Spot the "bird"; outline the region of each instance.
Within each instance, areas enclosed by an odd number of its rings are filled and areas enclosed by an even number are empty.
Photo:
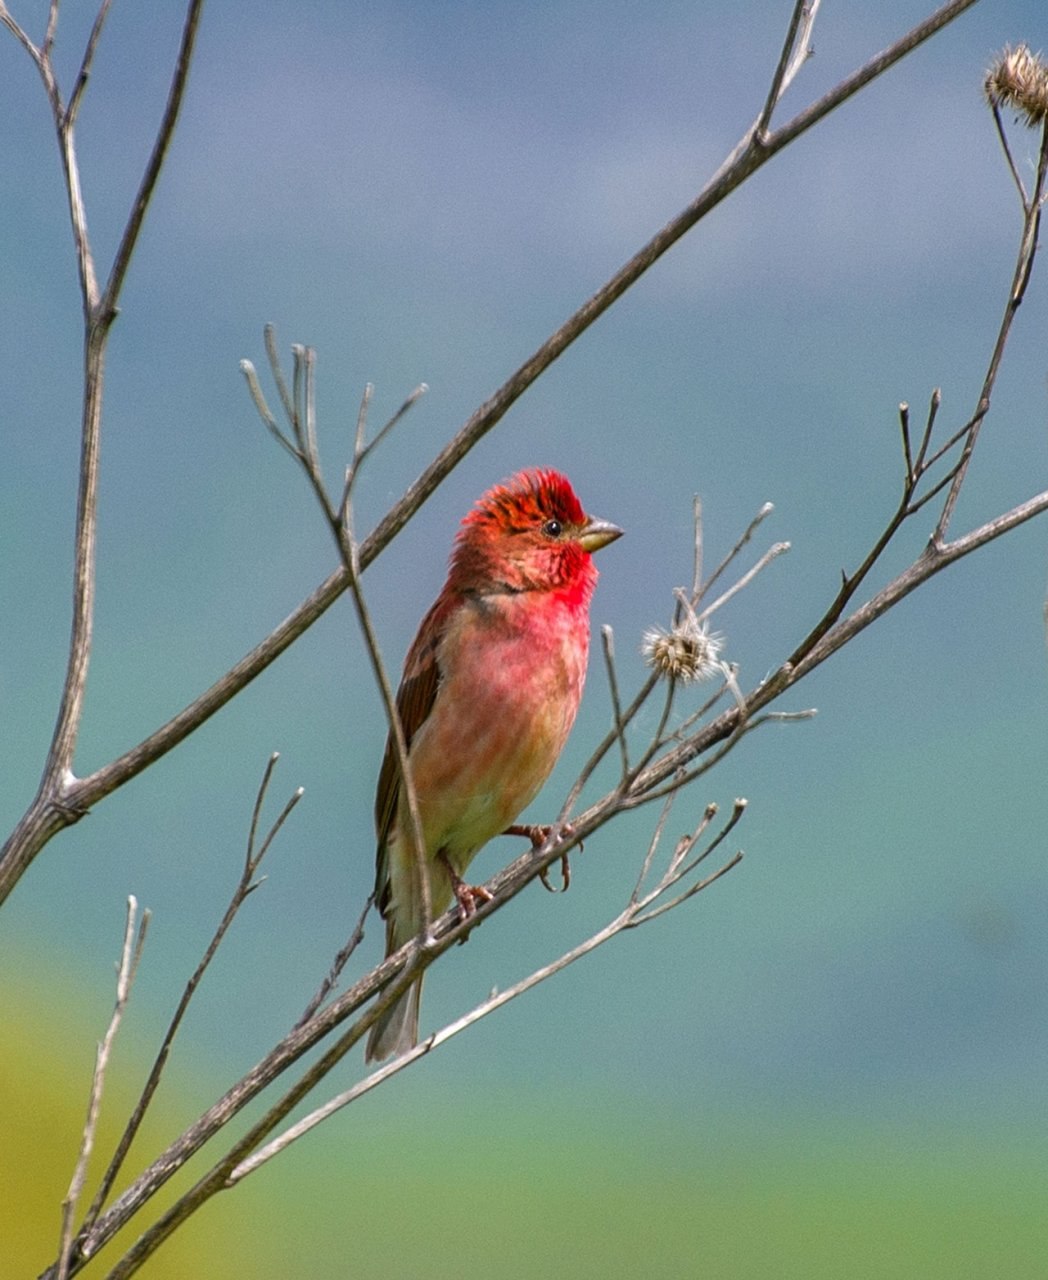
[[[591,554],[619,538],[623,531],[611,522],[587,515],[567,478],[553,469],[525,469],[485,492],[461,522],[452,550],[446,582],[408,650],[396,699],[420,826],[434,919],[456,899],[463,919],[491,894],[463,883],[466,868],[480,848],[507,829],[538,793],[560,755],[576,717],[588,662],[590,602],[598,576]],[[423,920],[410,808],[392,733],[388,735],[375,796],[376,856],[375,900],[385,924],[387,957],[420,934]],[[372,1024],[365,1061],[379,1061],[417,1045],[422,976]],[[511,834],[531,834],[539,828],[514,828]]]

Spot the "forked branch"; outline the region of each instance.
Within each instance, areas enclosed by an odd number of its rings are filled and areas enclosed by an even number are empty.
[[[691,228],[774,156],[978,1],[951,0],[825,95],[775,130],[769,129],[770,111],[803,61],[815,15],[815,5],[796,0],[785,44],[760,116],[697,197],[657,233],[517,369],[495,393],[477,409],[358,547],[358,573],[363,573],[441,483],[537,378]],[[59,831],[184,740],[247,685],[315,622],[349,585],[349,574],[340,566],[287,619],[213,685],[137,745],[83,779],[73,778],[71,770],[90,643],[91,592],[82,599],[81,622],[74,626],[76,663],[71,666],[55,748],[39,794],[0,853],[0,904],[42,847]],[[181,98],[200,9],[199,0],[189,6],[183,42],[164,121],[111,273],[103,310],[110,315],[159,170]],[[53,21],[41,52],[36,49],[2,6],[0,16],[39,65],[49,66]],[[92,514],[83,534],[84,560],[78,579],[93,585],[93,507],[84,507]],[[86,486],[92,496],[96,492],[97,437],[85,454]],[[75,166],[66,173],[70,190],[78,192]]]

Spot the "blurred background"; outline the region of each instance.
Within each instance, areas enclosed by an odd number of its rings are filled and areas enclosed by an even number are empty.
[[[146,1269],[156,1277],[439,1276],[979,1277],[1045,1274],[1046,1067],[1045,523],[1035,522],[939,576],[788,696],[781,709],[819,708],[816,719],[757,732],[677,805],[673,832],[692,826],[707,803],[747,796],[742,866],[680,911],[599,951],[345,1112],[193,1221]],[[789,1],[535,4],[229,0],[206,9],[183,115],[130,275],[110,347],[101,495],[97,627],[77,771],[84,775],[136,743],[220,676],[330,573],[335,557],[303,479],[258,423],[236,362],[263,364],[262,324],[318,350],[320,433],[331,476],[347,457],[362,387],[374,382],[376,426],[423,380],[431,389],[361,475],[357,524],[365,532],[481,401],[706,181],[760,110],[789,16]],[[752,552],[783,538],[793,547],[715,620],[748,688],[795,647],[884,526],[900,492],[899,401],[910,401],[917,424],[938,385],[944,439],[973,411],[1011,278],[1021,213],[981,91],[988,60],[1008,42],[1048,43],[1040,0],[981,3],[768,165],[669,254],[517,404],[366,574],[366,590],[392,668],[439,587],[456,522],[487,485],[528,464],[563,468],[589,508],[629,531],[603,555],[593,621],[613,626],[625,690],[643,678],[639,641],[690,576],[692,495],[703,497],[709,564],[723,556],[764,501],[776,504]],[[371,803],[385,726],[347,603],[343,601],[203,730],[48,846],[5,907],[0,945],[0,1271],[32,1276],[52,1258],[130,892],[155,915],[110,1077],[99,1149],[106,1156],[170,1015],[238,876],[254,796],[269,752],[281,752],[268,813],[300,784],[306,792],[194,1004],[134,1170],[256,1061],[295,1018],[349,932],[373,881]],[[7,33],[0,43],[0,179],[5,233],[1,293],[0,826],[9,830],[33,796],[52,731],[66,655],[79,423],[79,298],[53,131],[36,72]],[[622,907],[655,816],[642,812],[587,842],[565,898],[530,890],[436,969],[428,981],[422,1022],[430,1030],[589,935]],[[180,6],[114,5],[82,110],[79,143],[91,235],[104,272],[148,154],[180,35]],[[1048,360],[1045,264],[1039,261],[954,525],[960,533],[1045,488]],[[779,110],[785,120],[927,14],[929,3],[824,5],[810,61]],[[549,820],[611,713],[598,660],[571,744],[529,817]],[[70,86],[92,12],[61,12],[57,60]],[[877,584],[917,555],[935,520],[932,508],[905,532]],[[1019,170],[1032,176],[1037,134],[1012,131]],[[499,841],[474,866],[485,879],[519,848]],[[354,974],[380,958],[382,929],[372,920]],[[47,6],[23,0],[14,13],[40,39]],[[321,1091],[325,1098],[361,1074],[355,1053]]]

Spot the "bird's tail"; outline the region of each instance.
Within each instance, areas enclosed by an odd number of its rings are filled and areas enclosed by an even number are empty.
[[[365,1062],[378,1061],[402,1053],[415,1046],[418,1040],[419,1008],[422,980],[421,976],[373,1025],[368,1038],[365,1055]]]

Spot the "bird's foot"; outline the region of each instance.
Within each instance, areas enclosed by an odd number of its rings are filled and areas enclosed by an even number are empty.
[[[452,866],[446,855],[443,852],[437,855],[447,874],[459,908],[460,920],[464,922],[476,914],[478,907],[493,900],[493,894],[482,886],[473,886],[465,883]]]
[[[545,843],[553,829],[553,825],[538,825],[516,824],[507,828],[502,834],[508,835],[523,836],[531,841],[533,850],[539,850]],[[570,887],[571,875],[569,856],[566,852],[560,857],[562,885],[559,889],[550,882],[548,866],[539,872],[539,877],[545,889],[551,893],[564,892]],[[572,833],[570,825],[566,825],[561,828],[561,834],[569,837]],[[581,841],[578,847],[582,849]]]

